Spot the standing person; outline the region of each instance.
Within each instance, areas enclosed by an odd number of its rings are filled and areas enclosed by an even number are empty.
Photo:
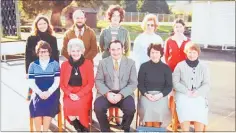
[[[187,59],[178,63],[173,73],[173,82],[174,88],[176,91],[175,99],[176,103],[176,109],[178,117],[181,127],[184,132],[189,131],[190,123],[190,122],[194,122],[194,127],[195,131],[199,132],[203,132],[204,130],[204,125],[208,125],[208,108],[207,95],[210,89],[210,77],[208,67],[198,59],[198,58],[200,54],[200,48],[198,45],[194,44],[190,42],[186,44],[184,52],[186,53],[187,57]]]
[[[35,48],[37,44],[40,40],[44,40],[44,41],[48,42],[52,50],[51,57],[52,58],[58,62],[59,62],[59,53],[57,44],[57,40],[55,36],[53,36],[53,29],[47,17],[46,17],[42,15],[38,15],[34,21],[32,25],[32,31],[31,35],[27,38],[26,42],[25,57],[25,69],[28,79],[28,69],[31,62],[32,62],[39,58],[38,57],[35,51]],[[30,100],[30,97],[32,93],[32,91],[33,90],[29,89],[29,95],[27,99],[28,100]]]
[[[99,44],[102,52],[103,52],[102,57],[103,59],[109,56],[110,56],[110,54],[108,48],[110,42],[116,40],[118,40],[122,42],[123,45],[124,43],[124,54],[125,56],[129,56],[130,48],[130,36],[128,30],[127,30],[123,27],[122,27],[120,23],[124,20],[125,12],[123,8],[118,5],[112,5],[108,8],[107,13],[107,17],[110,22],[110,25],[103,30],[102,31],[100,35],[100,40]]]
[[[109,56],[110,56],[109,49],[108,49],[110,41],[118,40],[122,42],[123,45],[124,43],[124,54],[125,56],[129,56],[130,48],[130,38],[128,30],[127,30],[123,27],[122,27],[120,23],[124,20],[125,12],[123,8],[118,5],[112,5],[108,8],[107,13],[107,17],[110,22],[110,25],[104,29],[101,33],[100,38],[100,43],[99,43],[102,53],[103,51],[102,57],[103,59]],[[115,111],[116,122],[119,126],[120,121],[118,117],[119,115],[118,108],[110,108],[109,110],[109,114],[110,118],[109,119],[114,116],[113,112]]]
[[[133,60],[127,58],[127,57],[123,56],[122,51],[124,50],[123,45],[119,40],[115,40],[110,43],[108,48],[110,52],[111,56],[100,61],[97,72],[95,80],[95,84],[97,89],[97,97],[94,103],[94,109],[97,118],[100,125],[101,132],[110,132],[110,128],[106,113],[108,108],[112,106],[119,107],[124,113],[121,125],[123,130],[126,132],[130,132],[130,126],[134,116],[135,111],[134,92],[137,87],[137,76],[136,72],[135,63]]]
[[[62,54],[65,58],[69,59],[69,56],[67,52],[67,46],[70,39],[74,38],[78,38],[82,40],[84,44],[85,48],[84,56],[86,60],[87,58],[93,62],[94,57],[97,55],[98,51],[97,43],[96,39],[96,35],[93,29],[92,29],[88,26],[85,24],[86,20],[85,12],[81,10],[76,10],[75,12],[74,10],[73,17],[74,24],[71,28],[65,32],[63,40]]]
[[[25,67],[26,73],[28,72],[28,68],[30,63],[35,60],[38,59],[38,55],[37,57],[35,50],[35,47],[40,40],[44,40],[44,41],[48,42],[52,50],[51,57],[52,58],[58,62],[59,62],[59,54],[56,37],[51,34],[53,34],[53,30],[52,27],[49,22],[48,18],[42,15],[38,15],[34,21],[32,25],[32,31],[31,36],[28,37],[26,42],[25,57]]]
[[[184,50],[186,43],[190,41],[191,40],[184,35],[185,25],[184,21],[181,19],[177,19],[174,24],[173,29],[174,27],[174,34],[166,40],[164,54],[165,61],[171,69],[172,71],[173,72],[177,64],[182,61],[186,59],[186,53],[185,55]]]
[[[162,44],[163,46],[163,41],[161,37],[155,33],[158,27],[158,21],[156,15],[152,14],[147,14],[144,18],[142,22],[141,27],[143,29],[143,33],[142,33],[135,38],[134,43],[133,53],[133,57],[136,63],[137,69],[138,71],[140,66],[140,65],[145,62],[149,60],[149,58],[147,54],[147,49],[150,44],[151,43],[155,43]]]
[[[78,132],[84,132],[88,131],[89,121],[89,112],[92,107],[92,89],[94,85],[94,76],[93,65],[91,61],[91,60],[86,59],[83,55],[85,48],[83,41],[77,38],[72,38],[74,39],[69,40],[67,47],[69,57],[68,61],[63,62],[61,66],[61,79],[60,86],[64,93],[63,99],[63,103],[64,115],[67,119],[74,127]]]
[[[140,117],[140,121],[145,123],[145,126],[150,127],[157,127],[159,128],[164,121],[169,120],[171,114],[170,113],[168,106],[168,94],[171,92],[172,88],[172,73],[168,65],[164,64],[161,60],[161,58],[163,54],[163,49],[161,45],[162,44],[150,44],[150,45],[147,50],[147,53],[150,58],[150,60],[142,64],[139,71],[138,78],[138,88],[142,95],[141,96],[139,101],[138,102],[139,106],[138,107],[138,113]]]
[[[60,101],[59,103],[60,95],[59,83],[60,81],[60,70],[59,63],[52,58],[50,58],[52,51],[50,44],[44,41],[39,41],[36,46],[35,51],[39,59],[37,59],[29,65],[28,75],[29,75],[28,81],[29,83],[30,88],[32,88],[33,92],[32,98],[31,99],[29,108],[30,110],[30,115],[33,120],[34,118],[36,131],[41,132],[41,126],[43,122],[43,131],[48,131],[52,118],[54,118],[56,114],[58,114],[60,110],[59,111],[59,107]]]

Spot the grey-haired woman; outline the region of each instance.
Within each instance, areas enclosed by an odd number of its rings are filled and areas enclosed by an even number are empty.
[[[84,58],[83,54],[85,50],[83,41],[77,38],[75,38],[70,40],[69,39],[67,51],[68,50],[69,57],[68,61],[63,62],[61,68],[61,79],[60,86],[64,93],[63,101],[64,105],[63,107],[64,111],[64,115],[67,119],[74,127],[78,132],[84,132],[88,131],[89,117],[89,110],[91,109],[92,105],[92,89],[94,85],[94,78],[93,65],[91,61]]]

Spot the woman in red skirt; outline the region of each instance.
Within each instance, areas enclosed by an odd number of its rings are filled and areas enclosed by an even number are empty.
[[[77,38],[76,38],[69,40],[68,47],[68,54],[70,55],[69,60],[62,63],[61,70],[60,86],[64,93],[63,101],[64,105],[63,110],[64,108],[64,115],[67,119],[74,127],[78,132],[86,132],[88,131],[89,119],[89,111],[92,107],[92,89],[94,85],[94,76],[93,65],[91,61],[84,58],[83,54],[85,50],[84,46],[83,41]]]

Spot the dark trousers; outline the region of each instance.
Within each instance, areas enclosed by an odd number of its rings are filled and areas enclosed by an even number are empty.
[[[96,116],[100,125],[101,132],[110,132],[110,126],[107,117],[106,113],[107,113],[108,108],[113,107],[117,107],[121,109],[124,115],[123,116],[122,123],[121,123],[123,131],[128,131],[130,130],[130,126],[132,122],[134,115],[135,111],[135,105],[134,98],[131,96],[126,97],[126,98],[121,100],[121,101],[116,104],[113,104],[108,101],[106,97],[102,96],[99,96],[95,101],[94,106],[94,110],[96,114]]]

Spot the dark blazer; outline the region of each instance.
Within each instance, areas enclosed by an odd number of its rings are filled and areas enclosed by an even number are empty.
[[[38,60],[38,58],[35,52],[35,46],[37,45],[38,41],[43,40],[49,43],[52,49],[52,53],[51,58],[52,58],[58,62],[59,62],[59,53],[57,43],[56,37],[53,36],[48,34],[46,34],[39,36],[40,35],[36,36],[32,36],[34,35],[29,36],[26,42],[25,57],[25,69],[27,74],[28,72],[28,68],[31,62],[35,61],[37,58]]]

